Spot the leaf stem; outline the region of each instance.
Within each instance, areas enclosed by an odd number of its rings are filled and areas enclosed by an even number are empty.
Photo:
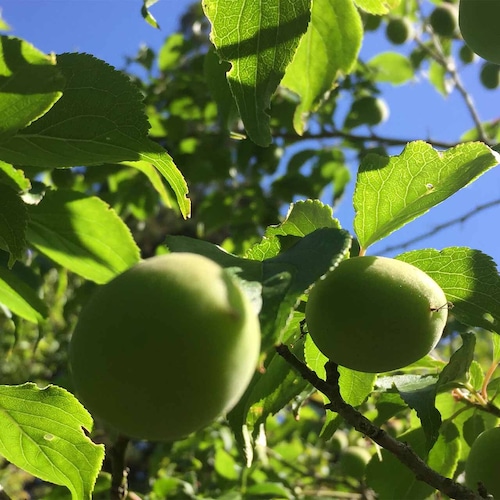
[[[327,375],[326,381],[320,378],[290,351],[285,344],[276,345],[276,351],[294,368],[298,371],[301,376],[326,396],[331,402],[325,407],[339,414],[354,428],[390,452],[402,463],[412,471],[417,479],[425,482],[451,498],[459,500],[481,500],[481,496],[470,489],[452,480],[441,475],[429,467],[413,450],[408,444],[399,441],[380,428],[375,425],[353,407],[345,402],[341,396],[338,381],[340,377],[336,363],[328,362],[325,366]]]

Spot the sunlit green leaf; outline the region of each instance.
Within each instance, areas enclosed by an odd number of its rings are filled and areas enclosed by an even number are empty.
[[[55,57],[46,55],[39,51],[26,41],[13,37],[1,36],[0,53],[0,73],[2,77],[2,83],[0,87],[0,113],[2,117],[0,124],[0,141],[4,140],[46,113],[61,96],[65,83],[65,79],[56,64]]]
[[[65,54],[58,56],[57,66],[68,82],[63,95],[48,113],[7,140],[0,143],[0,158],[17,165],[54,168],[147,160],[153,164],[172,186],[183,215],[189,216],[190,209],[186,183],[170,157],[159,145],[147,138],[149,124],[143,108],[142,95],[127,77],[104,62],[86,54]]]
[[[66,486],[70,491],[73,500],[90,500],[93,488],[104,457],[104,445],[95,445],[84,433],[82,427],[90,431],[93,424],[91,417],[74,396],[62,388],[51,386],[40,389],[34,384],[29,383],[19,386],[0,386],[0,453],[10,462],[43,480]]]
[[[153,27],[159,29],[160,29],[160,27],[158,23],[154,17],[149,10],[150,7],[155,4],[158,0],[143,0],[143,4],[141,8],[141,14],[144,19]]]
[[[306,30],[310,15],[311,0],[266,0],[266,2],[235,2],[231,0],[203,0],[203,8],[212,25],[211,39],[214,44],[221,59],[228,61],[233,65],[227,77],[248,135],[256,143],[264,147],[272,142],[269,123],[270,119],[267,111],[270,105],[270,100],[292,59],[301,37]]]
[[[13,269],[8,269],[7,265],[7,258],[5,262],[1,262],[0,267],[0,304],[6,307],[13,313],[33,323],[38,323],[42,318],[47,316],[48,312],[47,308],[34,289],[16,273],[16,266],[20,265],[19,263],[15,264]]]
[[[378,54],[368,61],[367,66],[374,71],[375,75],[374,77],[376,81],[390,83],[394,85],[400,85],[412,79],[414,75],[414,69],[409,59],[401,54],[394,52],[384,52]]]
[[[377,241],[385,237],[414,219],[426,213],[429,209],[445,200],[460,189],[466,186],[499,162],[499,157],[492,150],[482,143],[473,143],[461,144],[442,153],[435,150],[426,142],[416,141],[408,144],[399,156],[387,157],[371,153],[364,157],[359,169],[353,201],[356,213],[354,223],[354,228],[361,246],[365,249]]]
[[[301,101],[297,108],[294,120],[294,126],[298,134],[303,133],[305,123],[309,114],[317,108],[326,92],[332,89],[339,74],[346,74],[351,71],[356,61],[361,44],[363,30],[360,15],[351,0],[314,0],[312,6],[311,19],[306,33],[301,40],[292,62],[287,69],[282,84],[300,96]]]
[[[105,283],[139,261],[139,251],[126,225],[106,203],[97,197],[91,197],[69,190],[61,190],[47,193],[40,203],[29,207],[30,220],[27,231],[27,239],[35,248],[66,268],[90,280],[100,283]]]
[[[491,258],[479,251],[463,247],[450,247],[440,251],[433,249],[416,250],[399,255],[397,258],[413,265],[423,270],[437,282],[445,293],[447,298],[453,305],[452,313],[460,321],[468,325],[480,327],[500,333],[500,278],[495,264]]]

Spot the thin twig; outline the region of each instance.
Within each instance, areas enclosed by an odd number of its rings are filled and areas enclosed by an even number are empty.
[[[123,435],[119,435],[114,443],[109,450],[109,456],[111,463],[112,475],[110,495],[110,500],[123,500],[127,497],[128,489],[128,480],[127,482],[128,471],[125,465],[125,454],[129,442],[129,438]]]
[[[428,231],[421,234],[402,243],[386,247],[378,252],[381,254],[391,252],[395,250],[404,249],[418,242],[428,238],[454,225],[463,223],[480,212],[488,209],[500,204],[500,199],[496,199],[478,206],[459,217],[449,220],[444,223],[435,226]]]
[[[0,500],[12,500],[10,496],[6,493],[2,486],[0,484]]]
[[[330,139],[337,138],[341,138],[353,142],[371,142],[388,146],[403,146],[421,139],[411,138],[405,138],[387,137],[374,134],[367,134],[369,135],[347,133],[340,130],[332,130],[318,133],[305,133],[301,136],[290,134],[278,134],[277,137],[292,140],[296,142],[306,140]],[[445,149],[449,149],[458,145],[461,142],[450,142],[431,139],[427,138],[425,141],[435,147]]]
[[[330,401],[327,408],[337,413],[345,419],[347,423],[391,453],[414,473],[417,479],[425,482],[448,496],[457,500],[482,500],[482,497],[463,485],[441,475],[429,467],[412,449],[408,444],[398,441],[382,429],[376,426],[353,407],[343,400],[338,383],[339,375],[337,365],[330,362],[326,364],[327,378],[326,382],[320,378],[292,353],[286,345],[281,344],[276,347],[277,352],[292,366],[299,372],[301,376],[326,396]]]

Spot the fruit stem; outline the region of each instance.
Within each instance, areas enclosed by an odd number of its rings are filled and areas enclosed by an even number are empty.
[[[487,387],[490,381],[492,376],[499,364],[499,362],[493,362],[489,368],[485,376],[483,384],[481,390],[481,394],[484,400],[488,401]]]

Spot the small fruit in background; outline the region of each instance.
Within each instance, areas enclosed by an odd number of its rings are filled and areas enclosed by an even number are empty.
[[[500,65],[494,64],[489,62],[485,62],[482,66],[480,73],[480,80],[483,86],[488,89],[492,90],[497,88],[500,84]]]
[[[77,396],[92,414],[98,416],[121,433],[134,438],[167,441],[179,439],[209,424],[236,404],[253,376],[260,351],[260,329],[258,317],[252,305],[234,278],[214,261],[200,255],[187,253],[171,253],[142,261],[98,289],[82,310],[70,343],[69,358]]]
[[[434,33],[442,37],[446,37],[450,38],[456,35],[458,27],[458,11],[454,4],[444,3],[434,8],[429,18],[429,23],[433,29]]]
[[[357,446],[352,446],[343,450],[339,458],[339,469],[342,475],[359,480],[362,480],[365,474],[366,467],[371,458],[371,455],[367,449]]]
[[[414,34],[414,29],[412,24],[409,20],[405,18],[401,18],[397,17],[389,20],[386,28],[386,35],[390,42],[394,44],[399,45],[403,44],[413,38]]]
[[[465,470],[465,480],[467,485],[475,491],[478,491],[479,482],[486,488],[487,492],[495,498],[500,498],[500,457],[499,453],[500,447],[500,428],[496,427],[485,431],[479,435],[473,443],[466,461]]]
[[[419,360],[430,352],[440,339],[447,321],[448,311],[447,299],[442,289],[430,276],[414,266],[398,260],[382,257],[364,256],[347,259],[313,286],[306,305],[305,314],[309,334],[320,351],[333,362],[345,367],[362,372],[382,372],[399,369]]]
[[[477,54],[486,60],[492,63],[500,64],[500,0],[460,0],[459,7],[459,27],[463,38],[469,47]]]
[[[370,96],[365,96],[354,100],[344,122],[344,126],[348,128],[353,128],[362,125],[374,126],[384,122],[389,118],[389,109],[385,101],[381,98]]]
[[[364,30],[367,31],[374,31],[378,29],[381,24],[382,20],[382,16],[378,16],[373,14],[367,13],[366,12],[363,16],[363,20]]]
[[[461,61],[465,64],[469,64],[473,62],[476,57],[476,55],[472,50],[467,44],[463,44],[460,48],[459,53],[459,57]]]

